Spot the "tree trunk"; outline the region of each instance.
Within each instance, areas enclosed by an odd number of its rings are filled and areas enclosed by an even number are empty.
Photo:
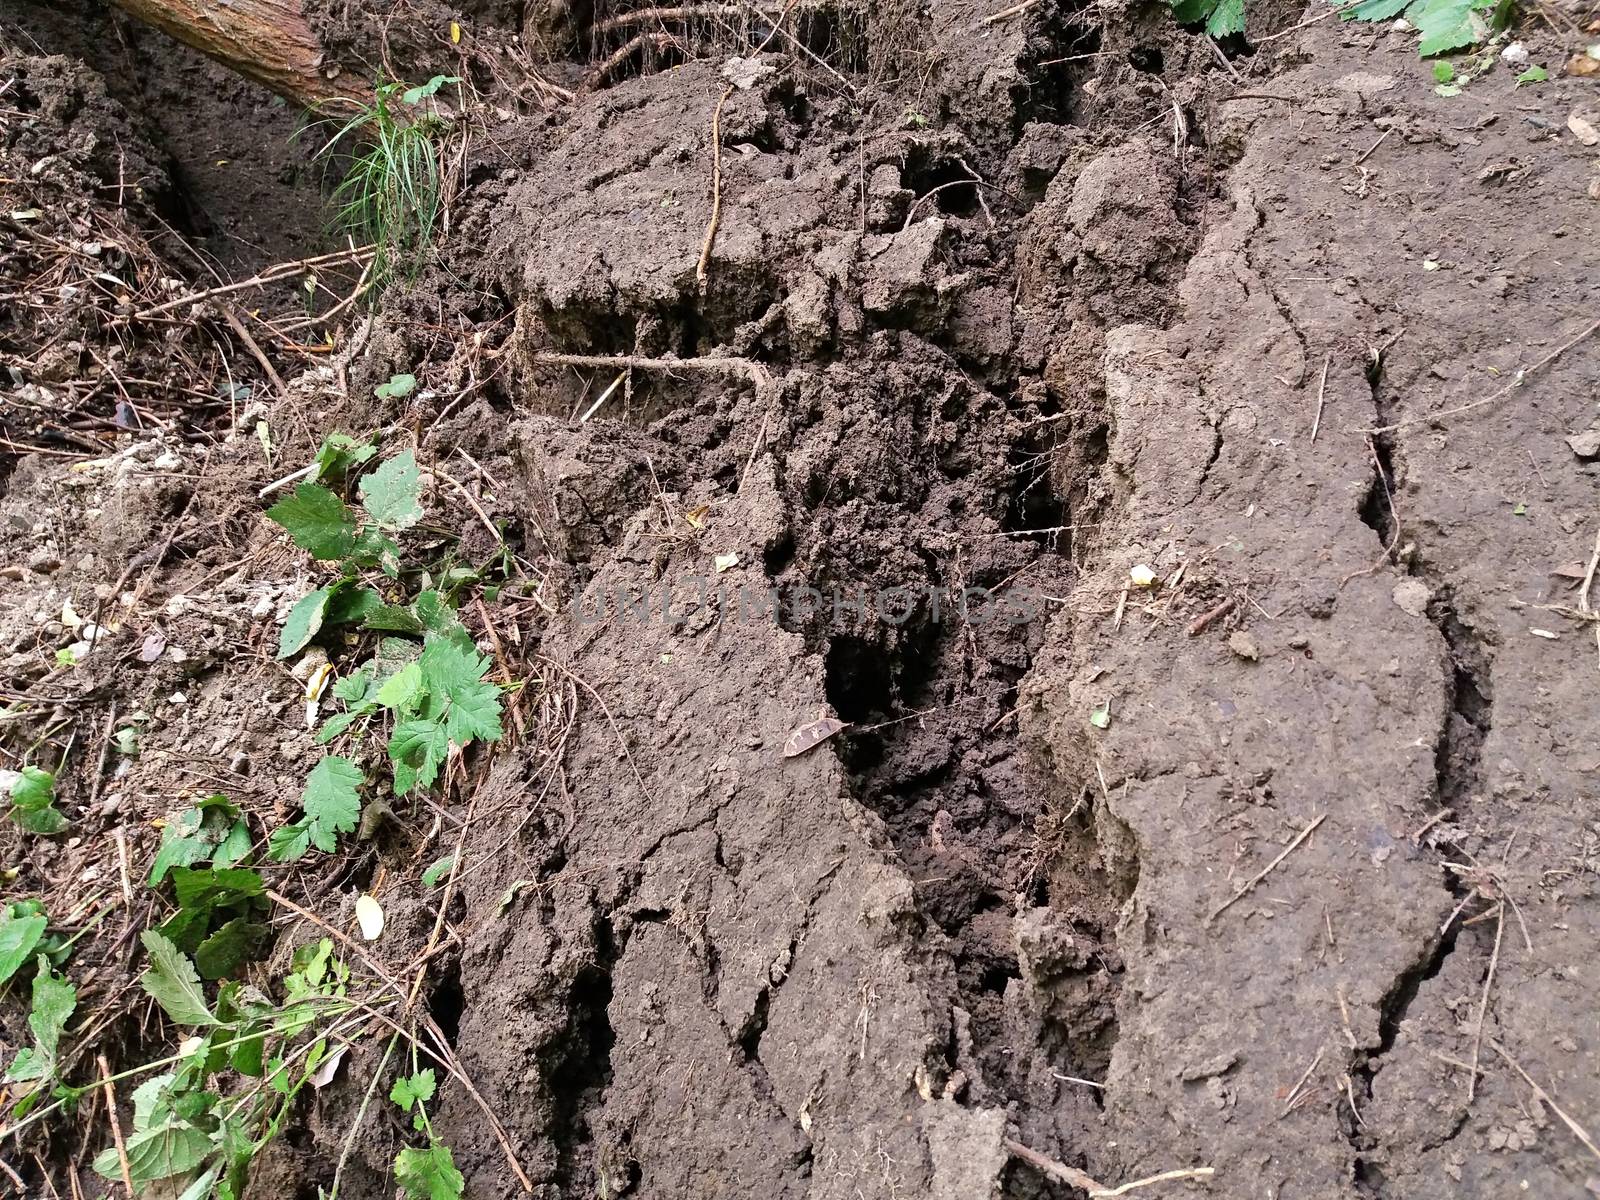
[[[304,16],[299,0],[111,0],[119,8],[297,104],[308,107],[337,98],[358,98],[363,88],[343,86],[323,74],[323,51]]]

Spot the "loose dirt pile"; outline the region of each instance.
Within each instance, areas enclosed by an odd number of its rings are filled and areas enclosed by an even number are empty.
[[[1583,137],[1594,82],[1560,72],[1594,14],[1557,12],[1519,34],[1552,79],[1522,87],[1507,64],[1444,96],[1403,31],[1252,9],[1251,36],[1218,48],[1154,8],[938,4],[806,17],[786,36],[592,90],[554,113],[503,117],[457,143],[465,186],[431,259],[375,309],[328,318],[320,359],[212,343],[253,392],[179,422],[24,457],[0,477],[5,766],[66,757],[56,788],[74,826],[54,840],[4,831],[10,890],[101,915],[69,966],[89,1018],[74,1064],[92,1081],[95,1052],[132,1066],[174,1041],[151,1005],[132,1013],[134,938],[164,906],[141,887],[163,818],[216,791],[243,809],[258,841],[293,815],[314,748],[302,701],[314,661],[347,673],[354,646],[329,636],[299,664],[273,662],[279,620],[325,576],[263,519],[260,491],[304,463],[333,429],[414,446],[432,487],[406,553],[496,581],[466,594],[461,615],[511,692],[505,745],[452,768],[436,800],[391,800],[341,853],[267,869],[274,889],[354,939],[354,897],[375,894],[389,926],[351,968],[425,982],[426,1015],[460,1067],[429,1112],[473,1196],[1065,1196],[1178,1171],[1148,1194],[1293,1197],[1580,1196],[1600,1179],[1600,1041],[1597,1036],[1600,515],[1600,150]],[[363,1101],[388,1055],[366,1037],[255,1163],[251,1194],[389,1196],[402,1118]],[[50,156],[97,186],[161,155],[77,65],[10,59],[8,161]],[[77,399],[82,357],[47,375],[49,340],[27,309],[3,325],[7,405]],[[103,1116],[5,1150],[26,1186],[69,1192],[70,1164],[111,1144]],[[115,307],[105,300],[75,339],[149,355],[162,334]],[[137,231],[152,220],[127,198],[68,210],[63,244],[109,212]],[[320,928],[283,910],[262,983]],[[42,293],[37,236],[13,214],[6,254],[33,255],[15,286]],[[794,732],[830,716],[845,726],[801,755],[785,752]],[[441,855],[457,864],[446,892],[418,878]],[[579,85],[593,45],[547,74]],[[7,1004],[2,1036],[24,1045],[23,1008]],[[78,79],[69,116],[49,88]],[[138,754],[109,748],[129,722]],[[398,374],[417,390],[374,398]]]

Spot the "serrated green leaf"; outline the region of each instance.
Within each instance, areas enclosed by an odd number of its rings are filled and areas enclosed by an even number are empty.
[[[459,747],[464,747],[474,740],[497,741],[502,737],[500,691],[494,684],[484,681],[459,686],[450,693],[450,703],[446,716],[446,731],[449,741]]]
[[[454,1166],[452,1153],[448,1147],[433,1142],[427,1149],[405,1148],[398,1153],[394,1166],[395,1179],[405,1191],[408,1200],[460,1200],[464,1185],[463,1176]]]
[[[206,1002],[199,977],[193,965],[172,942],[154,930],[146,930],[140,938],[149,954],[150,966],[140,978],[141,985],[158,1003],[174,1022],[185,1025],[216,1025],[217,1021]]]
[[[371,664],[363,666],[356,671],[338,679],[333,683],[330,690],[334,696],[348,704],[355,705],[365,700],[373,679]]]
[[[309,827],[300,823],[293,823],[274,830],[269,834],[268,845],[269,856],[273,861],[286,862],[298,861],[309,849],[311,838]]]
[[[422,886],[430,889],[436,887],[445,876],[449,874],[454,864],[454,856],[445,856],[436,860],[425,869],[421,877]]]
[[[324,587],[314,590],[295,604],[286,618],[280,636],[278,660],[286,659],[305,648],[322,627],[333,589]]]
[[[330,716],[318,730],[314,739],[315,743],[320,745],[327,744],[341,735],[357,720],[364,714],[360,712],[351,711]]]
[[[436,1093],[436,1080],[434,1071],[430,1068],[426,1068],[411,1076],[401,1076],[396,1079],[388,1097],[405,1112],[410,1113],[416,1104],[429,1102]]]
[[[55,1072],[61,1036],[76,1007],[76,989],[69,981],[53,972],[46,957],[40,954],[36,960],[36,972],[33,980],[28,1025],[33,1037],[33,1046],[20,1051],[9,1068],[6,1079],[19,1082],[50,1078]]]
[[[1245,0],[1218,0],[1211,12],[1206,23],[1206,31],[1210,36],[1217,38],[1245,32]]]
[[[1474,0],[1420,0],[1407,11],[1407,18],[1418,30],[1421,36],[1418,48],[1420,56],[1425,58],[1476,44],[1487,36],[1487,26],[1475,10]]]
[[[387,679],[376,691],[374,698],[377,705],[394,710],[405,709],[415,701],[422,690],[422,666],[418,661],[406,665]]]
[[[43,935],[49,921],[44,914],[14,915],[9,906],[0,907],[0,984],[10,979],[28,959]]]
[[[353,831],[359,821],[360,805],[358,790],[365,782],[363,772],[347,759],[332,755],[322,758],[311,771],[302,799],[303,816],[292,825],[274,832],[269,841],[269,855],[280,862],[299,858],[310,845],[330,854],[337,848],[337,834]],[[287,829],[298,830],[294,835],[286,834]]]
[[[442,723],[427,719],[415,719],[398,723],[387,748],[394,768],[395,793],[406,796],[415,786],[430,787],[435,780],[448,752],[448,737]]]
[[[212,1139],[203,1131],[187,1123],[173,1122],[135,1134],[127,1139],[126,1146],[130,1177],[136,1185],[185,1175],[199,1167],[211,1153]],[[110,1179],[121,1179],[120,1157],[115,1147],[95,1158],[92,1165],[96,1173]]]
[[[360,481],[358,488],[365,510],[379,526],[391,531],[403,531],[422,519],[420,473],[413,451],[407,450],[387,460]]]
[[[1549,73],[1545,68],[1538,66],[1532,66],[1518,75],[1515,80],[1516,86],[1548,81]]]
[[[349,557],[355,547],[357,527],[354,513],[332,492],[318,484],[300,483],[291,496],[270,508],[265,515],[285,529],[295,544],[308,551],[315,559],[327,561]]]

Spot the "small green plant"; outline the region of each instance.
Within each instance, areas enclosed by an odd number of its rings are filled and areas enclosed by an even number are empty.
[[[54,804],[54,774],[36,766],[24,766],[10,785],[11,817],[19,827],[28,832],[43,835],[59,834],[68,827],[67,819]]]
[[[371,103],[361,105],[326,141],[315,157],[329,162],[349,138],[360,138],[366,144],[348,160],[344,177],[332,193],[337,222],[344,231],[376,247],[371,279],[380,284],[397,263],[415,265],[430,243],[441,210],[443,185],[439,140],[445,124],[431,108],[421,108],[443,86],[460,82],[458,77],[441,75],[416,88],[378,78]]]
[[[461,1200],[465,1180],[454,1164],[451,1149],[436,1138],[425,1109],[425,1103],[433,1098],[436,1087],[435,1072],[430,1068],[396,1079],[389,1098],[405,1112],[412,1115],[413,1128],[427,1137],[426,1148],[406,1147],[399,1150],[394,1163],[394,1175],[409,1200]]]
[[[6,982],[27,962],[44,936],[48,923],[43,907],[37,900],[25,900],[0,906],[0,983]]]
[[[49,1092],[56,1079],[59,1045],[62,1034],[77,1005],[76,988],[62,976],[55,973],[46,957],[40,954],[36,962],[28,1024],[34,1043],[19,1050],[5,1074],[6,1081],[28,1085],[19,1094],[21,1098],[13,1110],[13,1115],[22,1117]]]
[[[364,577],[363,571],[382,570],[390,595],[402,573],[397,536],[422,520],[420,470],[410,450],[388,458],[356,482],[365,517],[320,483],[306,482],[266,514],[316,559],[339,563],[340,578],[303,598],[290,611],[280,637],[279,658],[301,652],[325,627],[352,626],[393,635],[380,638],[372,657],[334,682],[330,693],[345,709],[325,719],[315,738],[320,745],[349,734],[364,734],[378,721],[390,726],[386,741],[394,792],[402,796],[434,784],[450,754],[476,741],[496,741],[502,736],[500,687],[485,679],[493,662],[478,651],[446,592],[477,576],[471,571],[445,571],[437,586],[425,588],[409,603],[391,598]],[[302,801],[303,816],[270,834],[270,857],[293,862],[312,849],[334,852],[338,835],[356,829],[361,815],[359,791],[369,780],[347,757],[328,755],[313,768]],[[370,459],[366,444],[336,434],[325,441],[313,465],[317,473],[350,473]]]

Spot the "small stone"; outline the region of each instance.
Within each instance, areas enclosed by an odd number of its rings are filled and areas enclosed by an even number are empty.
[[[1408,614],[1417,617],[1424,617],[1431,597],[1431,592],[1421,580],[1409,578],[1398,583],[1391,594],[1395,604]]]
[[[1600,427],[1595,427],[1580,433],[1572,435],[1566,438],[1566,443],[1575,455],[1581,459],[1593,459],[1600,455]],[[1595,182],[1600,184],[1600,179]]]
[[[1237,631],[1228,640],[1229,649],[1239,657],[1253,662],[1259,660],[1260,656],[1259,648],[1249,634],[1243,631]]]

